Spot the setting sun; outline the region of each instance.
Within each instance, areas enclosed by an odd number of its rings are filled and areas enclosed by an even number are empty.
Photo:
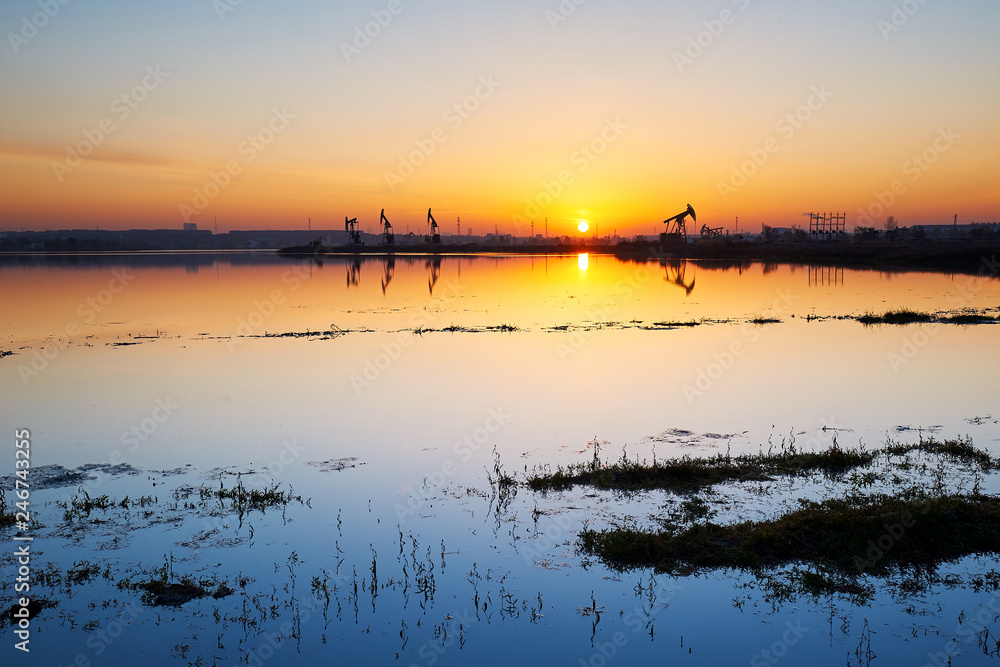
[[[586,233],[589,229],[589,223],[585,220],[581,220],[578,225],[578,230],[582,233]]]

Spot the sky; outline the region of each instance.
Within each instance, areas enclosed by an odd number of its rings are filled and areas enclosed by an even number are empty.
[[[847,212],[849,225],[881,226],[889,214],[905,225],[1000,220],[1000,4],[993,0],[688,1],[514,0],[488,2],[408,0],[349,2],[237,0],[6,0],[0,9],[0,229],[180,228],[185,221],[220,229],[338,229],[348,216],[373,229],[383,208],[396,228],[422,229],[430,207],[445,234],[486,232],[572,234],[584,219],[595,233],[625,236],[663,231],[663,220],[693,205],[700,224],[753,232],[763,225],[808,226],[807,212]]]

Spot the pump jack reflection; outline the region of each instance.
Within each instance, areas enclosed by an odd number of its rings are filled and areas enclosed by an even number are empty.
[[[685,290],[686,296],[689,296],[694,291],[696,278],[693,276],[689,285],[686,280],[686,269],[688,262],[685,260],[675,260],[661,259],[660,264],[664,268],[665,272],[664,280],[678,286]]]

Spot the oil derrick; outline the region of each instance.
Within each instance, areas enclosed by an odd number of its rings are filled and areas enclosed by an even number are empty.
[[[348,220],[345,215],[345,231],[347,234],[347,245],[352,246],[363,245],[358,227],[358,222],[357,218],[349,219]]]
[[[688,203],[687,210],[663,221],[667,225],[666,236],[687,239],[686,219],[689,215],[696,223],[696,216],[695,211],[692,206]]]
[[[383,228],[382,241],[382,245],[395,245],[395,238],[391,224],[384,214],[384,209],[381,210],[380,223]]]
[[[432,214],[429,207],[427,219],[430,230],[430,243],[435,244],[441,244],[441,239],[439,231],[439,226]]]

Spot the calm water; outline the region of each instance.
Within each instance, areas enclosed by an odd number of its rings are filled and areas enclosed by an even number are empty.
[[[959,614],[974,615],[994,602],[991,592],[940,584],[907,601],[885,588],[867,608],[839,596],[775,602],[739,571],[672,578],[645,570],[618,575],[576,553],[576,534],[582,525],[651,524],[671,494],[620,495],[586,490],[535,496],[523,487],[506,506],[493,497],[488,477],[498,462],[509,473],[591,460],[597,442],[605,460],[756,451],[789,442],[809,449],[900,440],[970,436],[977,445],[1000,455],[999,363],[996,325],[864,327],[849,317],[901,307],[933,312],[1000,308],[1000,281],[959,275],[867,272],[756,264],[634,263],[603,256],[290,261],[263,254],[152,255],[137,257],[26,258],[0,262],[3,301],[0,349],[16,353],[0,360],[5,428],[30,428],[33,466],[103,464],[85,484],[33,490],[35,570],[64,575],[37,583],[35,595],[60,602],[33,621],[31,664],[120,664],[139,655],[158,664],[309,664],[334,657],[346,664],[706,664],[867,664],[858,643],[868,634],[876,664],[923,664],[957,637],[962,665],[992,660],[960,633]],[[276,483],[306,501],[240,518],[217,501],[201,501],[197,488],[219,486],[222,472],[241,472],[248,488]],[[170,577],[227,583],[236,593],[165,608],[149,607],[128,585],[167,565]],[[821,481],[798,481],[757,496],[740,487],[720,489],[720,520],[770,516],[797,498],[831,494]],[[73,529],[59,504],[85,491],[92,497],[155,497],[151,507],[99,511]],[[995,569],[995,558],[970,558],[943,568],[963,575]],[[101,571],[87,581],[68,582],[66,570],[91,566]],[[2,561],[6,583],[15,577],[10,553]],[[14,602],[5,582],[3,605]]]

